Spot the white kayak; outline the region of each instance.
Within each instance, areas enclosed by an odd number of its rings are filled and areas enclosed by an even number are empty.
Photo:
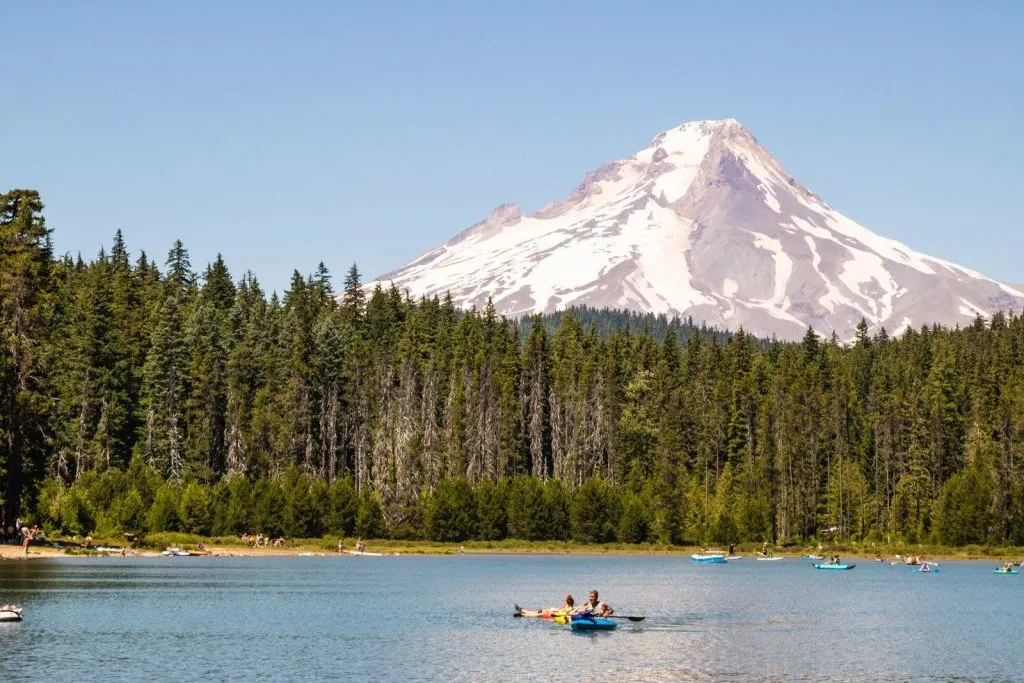
[[[760,556],[755,559],[758,561],[780,561],[786,558],[782,557],[760,557]]]
[[[11,605],[0,608],[0,622],[18,622],[22,621],[22,608]]]
[[[382,557],[383,553],[352,550],[343,550],[342,554],[346,555],[355,556],[359,556]]]

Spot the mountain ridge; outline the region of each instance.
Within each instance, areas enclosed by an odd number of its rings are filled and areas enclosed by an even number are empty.
[[[834,209],[794,177],[735,119],[693,121],[656,135],[640,152],[590,171],[565,199],[552,201],[530,215],[512,203],[499,205],[484,219],[400,268],[380,276],[375,282],[392,283],[416,296],[450,294],[458,307],[482,307],[490,298],[498,312],[513,317],[578,305],[687,316],[719,328],[744,328],[757,335],[796,340],[810,327],[849,340],[862,316],[874,331],[884,326],[892,335],[925,323],[959,324],[1001,309],[1021,310],[1024,293],[956,264],[920,253],[905,245],[871,232]]]

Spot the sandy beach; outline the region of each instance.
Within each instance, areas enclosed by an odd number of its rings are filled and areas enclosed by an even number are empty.
[[[506,542],[468,542],[464,544],[464,554],[577,554],[590,555],[661,554],[687,556],[692,553],[724,553],[724,550],[693,547],[631,546],[622,544],[590,545],[563,543]],[[282,557],[307,556],[352,558],[335,550],[325,548],[322,542],[301,539],[294,543],[277,547],[259,547],[242,545],[206,543],[205,550],[199,550],[194,545],[182,543],[180,547],[195,556],[238,557]],[[913,549],[891,547],[878,549],[886,563],[902,560],[902,555],[919,553],[927,560],[980,559],[1018,559],[1024,549],[1017,548],[955,549],[938,547]],[[20,545],[0,545],[0,560],[27,560],[93,556],[122,557],[119,551],[106,553],[83,547],[74,541],[58,540],[59,548],[48,545],[31,545],[27,556]],[[431,555],[458,555],[460,544],[426,542],[381,540],[367,544],[367,551],[382,553],[386,556]],[[874,559],[875,551],[862,548],[774,548],[775,555],[798,560],[803,554],[812,553],[827,556],[838,554],[845,558],[868,560]],[[150,548],[128,550],[130,557],[161,557],[161,550]],[[757,555],[753,548],[737,548],[736,554],[752,558]]]

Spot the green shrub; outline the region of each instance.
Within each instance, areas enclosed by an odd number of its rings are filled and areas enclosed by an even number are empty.
[[[157,490],[155,497],[147,515],[146,522],[147,529],[151,532],[172,531],[181,531],[180,519],[178,512],[178,492],[171,484],[166,484]]]
[[[336,479],[328,490],[328,503],[325,515],[325,524],[327,533],[339,534],[343,537],[350,536],[355,532],[357,510],[359,506],[359,499],[356,493],[351,479],[347,477]]]
[[[619,526],[621,510],[619,493],[615,486],[599,478],[587,480],[574,494],[570,512],[570,520],[573,540],[590,543],[607,543],[615,540]]]
[[[454,480],[444,480],[439,483],[428,500],[426,511],[426,523],[428,539],[439,541],[464,541],[472,537],[477,527],[476,506],[473,490],[465,478]]]
[[[542,527],[541,539],[550,540],[567,540],[570,536],[570,522],[571,496],[560,480],[556,479],[550,479],[545,483],[543,494]]]
[[[546,530],[543,525],[544,511],[544,488],[537,478],[526,476],[519,476],[512,480],[509,489],[507,515],[508,535],[512,538],[527,540],[540,540],[544,538]]]
[[[618,536],[619,542],[630,543],[643,543],[647,541],[650,530],[650,522],[647,507],[639,497],[634,495],[630,495],[625,498],[622,508],[622,512],[619,524]]]
[[[207,535],[211,532],[211,519],[210,500],[208,489],[195,482],[189,482],[181,492],[179,514],[182,530],[188,533]]]
[[[355,532],[358,536],[366,538],[380,538],[384,536],[384,525],[382,512],[376,496],[365,491],[360,497],[356,515]]]
[[[476,485],[474,492],[476,501],[478,526],[475,537],[484,540],[501,540],[507,536],[507,528],[508,486],[506,480],[500,480],[496,483],[485,480]]]

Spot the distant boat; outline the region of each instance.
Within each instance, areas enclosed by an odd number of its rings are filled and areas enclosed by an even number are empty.
[[[802,560],[821,560],[825,559],[824,556],[817,555],[811,554],[806,554],[802,556]]]
[[[161,555],[166,556],[179,556],[177,557],[186,556],[191,556],[190,552],[177,547],[168,548],[161,552]]]
[[[22,608],[12,605],[5,605],[0,608],[0,622],[18,622],[22,621]]]
[[[691,557],[691,561],[695,563],[728,563],[724,555],[715,555],[693,554]]]
[[[383,553],[352,550],[342,550],[343,555],[357,556],[361,556],[380,557],[384,555]]]

